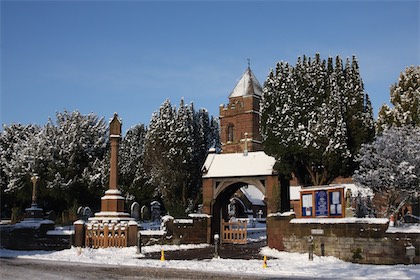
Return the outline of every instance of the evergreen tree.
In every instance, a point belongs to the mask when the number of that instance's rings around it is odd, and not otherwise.
[[[195,112],[193,105],[186,105],[182,99],[178,109],[172,106],[167,99],[161,106],[158,112],[154,113],[148,130],[145,139],[144,154],[145,170],[150,176],[150,181],[156,188],[161,197],[166,209],[173,215],[178,216],[183,216],[194,208],[201,197],[201,168],[210,147],[214,146],[215,139],[213,137],[217,131],[214,120],[209,119],[206,109]]]
[[[70,208],[74,205],[92,205],[96,200],[99,205],[101,190],[101,175],[103,171],[103,160],[106,153],[108,140],[107,136],[107,128],[103,120],[93,114],[83,115],[76,111],[72,112],[57,113],[56,125],[51,119],[45,127],[13,125],[6,127],[1,136],[2,187],[5,187],[4,191],[13,194],[25,193],[25,197],[30,198],[32,185],[29,178],[36,172],[40,178],[38,193],[39,203],[46,210],[52,209],[59,211]]]
[[[350,156],[350,152],[347,145],[347,129],[343,114],[342,115],[340,92],[333,72],[330,78],[330,88],[327,88],[329,93],[327,99],[321,104],[317,113],[313,118],[309,120],[307,146],[309,157],[306,158],[307,163],[305,166],[311,178],[311,182],[315,185],[321,185],[325,182],[329,182],[340,175],[347,166]],[[309,162],[312,165],[309,167]]]
[[[376,126],[378,131],[381,132],[385,129],[395,126],[405,126],[403,125],[420,126],[420,66],[410,66],[405,69],[405,71],[401,73],[397,84],[392,85],[390,90],[391,100],[390,100],[394,107],[391,109],[388,105],[384,104],[380,109]]]
[[[348,126],[348,131],[347,135],[351,154],[356,155],[362,143],[373,141],[374,133],[374,126],[372,109],[368,95],[364,91],[364,86],[360,76],[358,62],[355,56],[353,56],[351,64],[349,59],[347,59],[345,73],[345,83],[343,91],[344,97],[343,96],[344,102],[345,120]],[[354,170],[356,166],[353,164],[350,170]],[[352,174],[345,174],[346,176],[350,176]]]
[[[41,171],[37,168],[36,149],[38,145],[41,128],[35,125],[31,125],[12,124],[12,125],[3,127],[3,131],[0,135],[0,176],[1,203],[2,217],[5,212],[8,219],[11,213],[7,213],[8,208],[17,207],[23,209],[29,205],[31,201],[31,183],[30,178],[33,173]]]
[[[150,185],[149,180],[150,179],[144,168],[144,146],[147,130],[143,124],[137,125],[129,129],[120,144],[119,155],[119,188],[128,196],[133,195],[136,201],[142,205],[149,205],[156,196],[153,186]]]
[[[174,214],[184,214],[189,205],[188,199],[190,199],[193,191],[192,180],[194,168],[194,145],[196,144],[194,136],[194,123],[193,114],[190,107],[185,105],[183,99],[182,99],[177,112],[174,125],[174,134],[172,140],[172,146],[170,150],[171,164],[174,168],[172,171],[174,175],[175,183],[177,186],[171,194],[176,197],[181,199],[181,204],[173,203],[171,208],[175,210]]]
[[[102,186],[103,163],[108,150],[108,128],[104,120],[93,113],[84,115],[77,111],[71,112],[56,113],[56,125],[51,121],[46,125],[45,132],[49,141],[48,146],[50,149],[49,153],[51,157],[47,187],[54,190],[65,190],[64,195],[68,205],[73,202],[77,204],[87,205],[91,203],[101,194]]]
[[[168,158],[168,154],[170,147],[169,140],[172,135],[171,131],[174,120],[174,110],[171,105],[169,100],[166,100],[160,107],[158,112],[153,113],[145,139],[144,153],[144,163],[145,171],[150,175],[150,184],[156,187],[156,191],[162,198],[163,202],[171,201],[172,197],[170,195],[172,191],[167,189],[172,186],[171,181],[171,170],[170,159]]]
[[[296,153],[299,151],[298,139],[299,141],[297,126],[298,121],[297,116],[294,111],[295,107],[294,100],[306,100],[300,96],[295,99],[295,89],[293,74],[287,63],[279,62],[277,64],[275,73],[271,70],[263,88],[263,94],[260,106],[261,114],[261,132],[265,150],[268,154],[275,155],[278,160],[283,163],[277,167],[281,174],[289,174],[295,170],[299,170],[294,167],[300,163],[294,160],[294,154],[289,152],[290,149]]]
[[[208,138],[208,142],[207,142],[210,148],[214,148],[217,153],[219,153],[221,150],[220,132],[219,127],[219,122],[218,118],[211,116],[210,121],[210,134],[211,134]]]
[[[329,183],[338,176],[349,176],[355,170],[354,157],[362,143],[371,141],[374,135],[373,118],[370,101],[364,91],[356,58],[346,60],[346,65],[343,70],[341,57],[337,56],[335,68],[332,59],[322,60],[318,53],[313,60],[304,56],[298,59],[295,67],[291,67],[286,63],[281,62],[276,65],[276,73],[270,72],[264,85],[261,107],[261,129],[265,151],[276,158],[278,162],[277,167],[282,174],[287,176],[293,172],[302,185],[320,185]]]

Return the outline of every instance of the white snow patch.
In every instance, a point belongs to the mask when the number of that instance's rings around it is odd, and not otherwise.
[[[54,222],[50,220],[31,219],[26,219],[14,225],[14,228],[34,228],[32,229],[39,228],[41,225],[46,224],[54,224]]]
[[[142,235],[149,236],[161,236],[166,235],[166,231],[164,230],[140,230],[140,234]]]
[[[162,217],[161,220],[164,224],[165,223],[169,221],[170,220],[174,220],[174,217],[169,215],[166,215]]]
[[[389,219],[383,218],[356,218],[352,217],[350,218],[305,218],[293,219],[289,222],[295,224],[313,224],[311,223],[318,224],[338,224],[355,223],[376,224],[387,224],[389,221]]]
[[[74,233],[74,228],[71,226],[67,226],[65,227],[56,227],[54,228],[56,229],[47,231],[47,235],[64,235],[62,236],[69,235],[73,235]]]
[[[420,234],[420,224],[404,224],[403,226],[395,227],[388,227],[386,233],[415,233]]]
[[[309,261],[307,254],[281,252],[267,247],[261,248],[261,260],[214,259],[202,260],[169,260],[163,261],[151,259],[145,259],[143,254],[136,254],[137,247],[96,249],[74,247],[70,249],[55,252],[47,251],[26,251],[0,250],[0,257],[22,258],[29,259],[40,259],[64,262],[89,263],[94,264],[162,268],[171,268],[210,272],[218,272],[241,276],[261,276],[327,278],[340,279],[344,278],[361,279],[420,279],[420,265],[364,265],[345,262],[333,257],[322,257],[314,256],[314,261]],[[176,250],[186,250],[196,248],[205,248],[208,244],[191,245],[158,245],[142,247],[142,253]],[[267,268],[263,268],[263,256],[268,256]]]
[[[256,186],[252,185],[246,185],[240,189],[251,203],[254,205],[263,206],[265,206],[264,197],[264,195]]]
[[[288,211],[281,213],[279,212],[275,213],[271,213],[266,216],[268,217],[277,217],[281,216],[285,217],[287,216],[296,215],[294,211]]]
[[[174,222],[174,224],[193,224],[193,219],[175,219]]]
[[[189,217],[194,218],[211,218],[211,216],[207,214],[193,213],[192,213],[188,215]]]
[[[300,186],[290,186],[289,191],[290,189],[290,200],[300,200],[300,192],[302,189],[302,187]]]

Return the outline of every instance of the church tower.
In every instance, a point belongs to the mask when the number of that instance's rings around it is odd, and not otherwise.
[[[222,153],[236,153],[262,151],[262,145],[259,127],[260,127],[260,102],[262,94],[262,88],[248,65],[248,67],[229,96],[229,103],[220,105],[219,111],[220,125],[220,137],[222,145]]]

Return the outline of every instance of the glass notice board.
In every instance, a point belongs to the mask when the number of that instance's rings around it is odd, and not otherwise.
[[[332,188],[327,186],[323,188],[319,187],[315,188],[310,188],[301,191],[301,203],[302,217],[344,217],[343,212],[344,188],[342,187],[337,188],[337,187]]]
[[[320,190],[315,192],[315,208],[316,206],[315,212],[315,216],[324,216],[324,217],[328,216],[328,203],[327,199],[328,199],[326,190]]]
[[[302,197],[302,216],[311,216],[313,215],[312,210],[313,212],[313,195],[311,194],[303,194]]]
[[[342,196],[340,191],[332,191],[329,193],[330,209],[330,215],[333,216],[341,216],[342,214],[342,205],[341,196]]]

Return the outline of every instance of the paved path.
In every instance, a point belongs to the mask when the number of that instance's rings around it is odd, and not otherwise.
[[[236,280],[240,279],[245,280],[292,279],[301,279],[294,277],[280,277],[263,276],[265,277],[242,275],[237,275],[214,272],[207,272],[187,270],[181,270],[164,268],[137,267],[94,264],[50,261],[31,259],[5,259],[0,258],[0,280],[35,280],[39,279],[46,280],[53,280],[62,279],[66,280],[81,279],[124,279],[128,279],[143,280],[148,279],[161,280],[165,279],[180,280],[190,279],[193,280]]]

